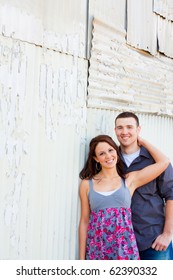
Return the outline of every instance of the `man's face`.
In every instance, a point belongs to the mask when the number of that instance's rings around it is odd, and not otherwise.
[[[140,126],[137,126],[136,120],[132,117],[128,117],[130,118],[118,118],[116,121],[115,127],[115,131],[117,138],[121,145],[121,146],[128,147],[132,145],[137,144],[137,138],[139,134],[140,130]]]

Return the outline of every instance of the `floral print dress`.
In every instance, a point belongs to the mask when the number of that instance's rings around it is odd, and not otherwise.
[[[106,196],[97,192],[93,188],[93,183],[90,179],[90,185],[89,198],[91,211],[88,229],[86,252],[86,260],[139,260],[139,254],[134,233],[132,224],[130,204],[131,202],[131,198],[129,190],[126,186],[124,181],[122,178],[122,184],[120,188],[111,194]]]

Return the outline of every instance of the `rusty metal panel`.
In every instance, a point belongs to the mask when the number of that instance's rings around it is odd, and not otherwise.
[[[84,160],[86,120],[87,60],[63,54],[24,42],[14,40],[10,38],[5,38],[1,36],[0,42],[0,159],[1,180],[0,197],[0,259],[75,259],[77,254],[77,247],[78,207],[78,188],[79,182],[78,175],[80,167]]]
[[[66,1],[56,0],[45,1],[39,0],[29,0],[23,1],[17,0],[13,1],[9,0],[0,0],[0,33],[1,35],[29,42],[41,46],[77,56],[84,57],[86,56],[87,10],[87,0],[79,1],[81,0],[64,0]]]
[[[125,110],[131,109],[131,110],[149,113],[153,113],[173,116],[173,93],[172,95],[173,81],[172,77],[173,69],[173,64],[172,60],[162,56],[154,57],[144,52],[140,52],[126,45],[125,40],[125,34],[100,21],[100,20],[95,19],[93,23],[93,36],[91,54],[89,73],[88,100],[88,107],[97,108]]]

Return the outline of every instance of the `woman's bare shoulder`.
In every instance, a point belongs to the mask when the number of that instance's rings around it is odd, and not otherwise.
[[[80,196],[83,197],[83,195],[86,196],[84,195],[88,195],[89,191],[89,180],[87,179],[83,179],[80,184],[80,189],[79,190],[80,192]]]
[[[80,189],[88,189],[89,187],[89,179],[83,179],[80,183]]]

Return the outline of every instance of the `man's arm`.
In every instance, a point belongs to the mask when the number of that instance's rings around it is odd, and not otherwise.
[[[158,178],[157,183],[159,191],[162,197],[164,197],[166,201],[165,212],[165,222],[164,226],[163,233],[158,236],[152,245],[152,248],[159,251],[166,250],[166,249],[170,243],[173,237],[173,169],[171,164],[170,164],[163,174],[161,174]]]
[[[165,213],[165,223],[163,233],[158,236],[152,245],[152,248],[158,251],[166,250],[171,241],[173,237],[173,200],[169,200],[166,202]]]

